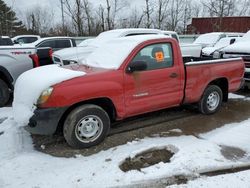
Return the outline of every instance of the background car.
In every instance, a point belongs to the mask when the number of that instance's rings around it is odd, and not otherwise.
[[[14,37],[13,36],[12,40],[14,44],[27,44],[32,43],[36,41],[41,38],[39,35],[19,35]]]

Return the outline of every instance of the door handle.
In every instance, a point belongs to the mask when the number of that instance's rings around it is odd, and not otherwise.
[[[169,77],[174,78],[178,77],[178,74],[176,73],[171,73]]]

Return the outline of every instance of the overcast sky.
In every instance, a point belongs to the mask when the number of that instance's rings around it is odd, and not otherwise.
[[[6,4],[14,9],[16,13],[18,18],[21,20],[25,19],[25,12],[28,10],[38,6],[47,7],[45,8],[50,9],[47,11],[53,11],[55,15],[55,21],[60,21],[61,17],[60,0],[4,0]],[[137,7],[143,5],[145,0],[128,0],[129,3],[130,1],[130,7]],[[101,3],[105,3],[105,0],[90,0],[90,2],[94,5],[98,6]]]

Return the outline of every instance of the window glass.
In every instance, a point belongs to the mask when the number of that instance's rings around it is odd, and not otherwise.
[[[9,46],[13,45],[13,43],[11,39],[9,38],[0,38],[0,46]]]
[[[56,43],[56,48],[66,48],[71,47],[71,45],[70,40],[57,40]]]
[[[55,41],[53,40],[48,40],[50,41],[46,41],[41,43],[36,46],[38,47],[48,47],[55,48]]]
[[[28,37],[27,39],[26,37],[26,42],[29,43],[31,43],[37,41],[39,39],[36,37]]]
[[[158,44],[150,45],[145,47],[136,55],[132,61],[132,62],[137,61],[145,61],[147,64],[147,70],[152,70],[165,68],[173,66],[173,61],[172,48],[170,43],[160,43],[162,44]]]

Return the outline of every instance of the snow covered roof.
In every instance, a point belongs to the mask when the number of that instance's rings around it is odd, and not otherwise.
[[[141,43],[150,40],[164,38],[170,38],[167,36],[163,35],[159,35],[155,34],[157,35],[142,35],[132,36],[126,37],[114,38],[100,44],[100,42],[98,48],[94,49],[92,53],[90,54],[84,59],[82,61],[83,64],[88,65],[93,67],[97,67],[109,69],[118,69],[126,58],[135,47]]]

